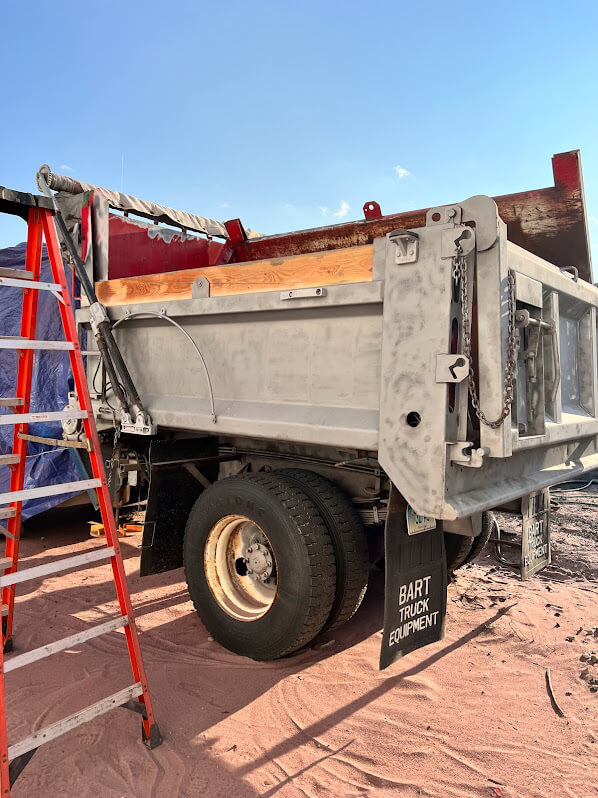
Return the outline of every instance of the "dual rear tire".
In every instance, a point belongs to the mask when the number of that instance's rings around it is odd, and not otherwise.
[[[447,564],[447,569],[449,573],[474,560],[481,552],[486,545],[497,523],[493,512],[484,512],[482,515],[482,527],[479,535],[475,537],[459,535],[451,533],[444,532]]]
[[[259,660],[272,660],[288,655],[310,642],[324,629],[335,628],[349,619],[361,603],[367,585],[368,567],[367,545],[361,521],[349,498],[333,484],[315,473],[298,468],[273,472],[231,477],[215,483],[203,492],[191,511],[185,532],[184,553],[185,572],[190,595],[197,611],[210,634],[232,652]]]

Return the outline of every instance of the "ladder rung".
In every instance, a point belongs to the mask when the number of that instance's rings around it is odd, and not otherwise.
[[[102,483],[101,479],[91,479],[27,489],[0,494],[0,504],[5,504],[37,498],[63,494],[74,492],[81,492],[101,487]]]
[[[0,524],[0,535],[2,535],[15,541],[15,537],[7,528]]]
[[[0,398],[0,407],[16,407],[24,405],[24,399],[17,397],[6,397],[4,398]]]
[[[2,557],[4,558],[0,558],[0,571],[4,571],[8,568],[12,566],[12,558],[10,557]]]
[[[0,337],[0,349],[19,350],[71,350],[75,347],[71,341],[49,341],[28,339],[19,337]]]
[[[72,648],[86,641],[114,631],[129,624],[128,616],[117,618],[57,641],[13,657],[5,661],[4,666],[4,672],[6,673],[67,649]]]
[[[36,281],[29,279],[6,277],[0,275],[0,287],[8,287],[43,290],[58,292],[62,291],[60,284]]]
[[[15,278],[25,280],[33,280],[33,272],[24,270],[1,267],[0,270],[0,277]]]
[[[0,576],[0,587],[6,587],[18,583],[46,576],[63,571],[72,569],[114,556],[115,552],[114,547],[103,547],[72,557],[66,558],[42,565],[29,568],[23,571],[19,571],[6,575]]]
[[[16,464],[20,462],[20,456],[12,454],[7,454],[3,455],[0,455],[0,466],[7,466]]]
[[[14,517],[16,515],[16,511],[14,507],[11,507],[7,508],[0,508],[0,520],[1,520]]]
[[[11,761],[17,757],[30,751],[60,736],[86,722],[124,704],[131,698],[139,697],[143,693],[141,683],[136,683],[107,698],[37,732],[25,739],[8,747],[8,756]]]
[[[70,441],[59,439],[33,435],[26,433],[18,432],[18,438],[24,440],[49,445],[56,447],[76,448],[85,449],[92,451],[91,441],[88,438],[83,441]]]
[[[0,415],[0,425],[10,425],[51,421],[59,421],[67,419],[80,419],[88,417],[87,411],[81,410],[64,410],[62,411],[55,411],[26,413],[4,414]]]

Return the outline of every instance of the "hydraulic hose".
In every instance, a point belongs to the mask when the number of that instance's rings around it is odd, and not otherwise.
[[[44,165],[38,172],[36,176],[40,190],[53,201],[56,222],[62,238],[74,262],[76,273],[90,306],[92,325],[99,350],[105,364],[119,408],[124,413],[129,413],[134,422],[141,414],[145,420],[147,415],[128,369],[112,334],[111,325],[103,305],[99,302],[92,282],[79,255],[54,196],[48,186],[46,178],[50,168]],[[58,186],[65,180],[78,186],[77,182],[63,176],[59,176]],[[53,175],[52,183],[53,187],[57,176]],[[125,392],[120,388],[121,383]]]

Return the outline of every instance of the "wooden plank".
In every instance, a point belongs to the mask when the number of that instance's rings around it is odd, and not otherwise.
[[[12,278],[32,280],[33,278],[33,272],[20,269],[4,268],[0,268],[0,278]]]
[[[276,259],[224,265],[107,281],[96,283],[96,291],[99,301],[108,306],[191,298],[191,291],[194,280],[204,278],[209,282],[210,296],[221,296],[235,294],[274,291],[372,281],[373,246],[367,245],[334,250],[329,252],[319,252]]]

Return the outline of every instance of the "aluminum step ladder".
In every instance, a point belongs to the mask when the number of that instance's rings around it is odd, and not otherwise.
[[[0,337],[0,349],[10,349],[19,353],[16,396],[0,398],[0,406],[9,410],[0,414],[0,425],[14,425],[13,453],[0,456],[0,467],[11,468],[10,492],[0,494],[0,532],[6,538],[4,556],[0,561],[2,644],[0,651],[0,797],[8,798],[11,786],[38,747],[118,706],[123,706],[140,714],[142,719],[142,740],[151,749],[162,742],[150,699],[129,592],[127,585],[100,447],[77,334],[77,330],[55,227],[52,207],[43,197],[15,192],[0,187],[0,212],[13,213],[27,219],[28,229],[25,271],[0,269],[0,287],[21,288],[23,292],[21,334],[16,337]],[[5,674],[56,653],[121,628],[124,632],[132,671],[133,683],[110,696],[9,746],[7,736]],[[25,581],[80,568],[104,560],[110,560],[121,615],[109,621],[36,649],[4,658],[4,654],[12,652],[12,641],[16,585]],[[96,491],[106,535],[106,545],[92,548],[89,552],[19,571],[18,560],[22,502],[37,497],[91,490]],[[47,487],[24,488],[27,441],[40,438],[28,434],[28,423],[75,418],[82,421],[84,439],[79,445],[88,451],[93,478]],[[35,350],[68,350],[80,410],[30,412],[30,399]],[[39,291],[49,291],[56,296],[65,338],[62,342],[35,340]],[[54,282],[40,281],[43,238],[48,251]]]

